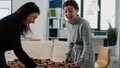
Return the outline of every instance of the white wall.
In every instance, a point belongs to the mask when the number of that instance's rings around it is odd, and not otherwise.
[[[10,14],[11,14],[11,1],[9,0],[3,0],[5,1],[1,0],[0,1],[0,19]]]
[[[119,61],[120,59],[120,0],[116,0],[116,17],[115,15],[116,26],[118,30],[118,38],[116,50],[117,50],[117,55],[119,55]],[[119,62],[119,67],[120,65],[120,60]]]
[[[40,40],[45,40],[46,38],[46,26],[48,14],[47,15],[49,4],[49,0],[11,0],[13,1],[12,4],[12,12],[14,12],[22,5],[27,2],[34,2],[39,6],[40,10],[40,15],[36,20],[35,24],[31,24],[31,26],[30,26],[33,33],[33,34],[29,36],[32,36],[33,38],[42,39]]]
[[[120,47],[120,1],[118,0],[116,0],[116,11],[115,18],[116,26],[118,31],[118,35],[117,39],[118,37],[117,44],[117,48],[116,46],[117,54],[118,55],[120,55],[120,51],[119,53]]]

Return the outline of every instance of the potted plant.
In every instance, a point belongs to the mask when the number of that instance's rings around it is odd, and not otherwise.
[[[117,37],[117,33],[116,28],[112,28],[111,24],[109,22],[109,27],[107,31],[107,36],[108,42],[108,46],[112,46],[116,45]]]
[[[112,52],[111,54],[114,55],[115,53],[115,48],[117,47],[115,47],[117,39],[117,33],[116,28],[113,28],[109,22],[109,27],[107,31],[107,43],[110,48],[111,48]]]

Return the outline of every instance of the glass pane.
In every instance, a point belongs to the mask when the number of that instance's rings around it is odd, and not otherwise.
[[[88,19],[88,23],[89,22],[92,29],[97,29],[97,25],[98,25],[97,21],[99,8],[98,5],[98,0],[84,0],[84,9],[83,10],[84,14],[83,15],[85,16],[83,16],[87,21]]]
[[[74,0],[78,3],[79,9],[78,15],[80,15],[80,3],[81,5],[80,0]]]
[[[101,30],[107,30],[109,26],[108,23],[110,22],[113,28],[114,26],[115,28],[115,0],[101,0],[101,28],[100,26]],[[107,5],[106,6],[106,4],[107,4]]]

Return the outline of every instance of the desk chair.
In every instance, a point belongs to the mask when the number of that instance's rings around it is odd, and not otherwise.
[[[95,68],[108,68],[108,67],[110,63],[110,51],[111,51],[109,47],[99,46],[98,49],[98,57],[95,63]]]

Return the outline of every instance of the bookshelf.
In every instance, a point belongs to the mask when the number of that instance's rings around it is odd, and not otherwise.
[[[65,20],[63,19],[62,14],[62,9],[60,8],[49,8],[49,13],[48,22],[47,27],[48,25],[47,29],[47,33],[48,31],[47,36],[47,40],[54,40],[52,39],[56,40],[67,41],[67,30],[63,28],[66,26],[64,23]]]

